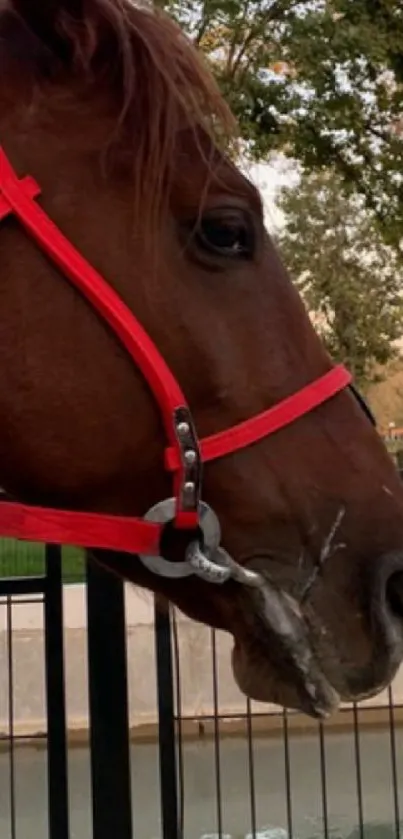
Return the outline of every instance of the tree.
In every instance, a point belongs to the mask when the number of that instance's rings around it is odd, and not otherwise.
[[[248,153],[256,160],[266,159],[271,152],[281,150],[312,170],[331,165],[340,173],[343,185],[363,196],[386,241],[400,251],[403,226],[403,48],[403,11],[401,0],[157,0],[178,21],[205,53],[224,93],[237,116]]]
[[[379,379],[379,368],[397,355],[396,341],[403,335],[403,269],[396,252],[385,244],[372,214],[365,206],[364,201],[355,195],[346,196],[341,189],[340,176],[333,170],[325,170],[318,173],[303,173],[299,184],[283,189],[278,202],[285,219],[284,227],[279,232],[277,241],[280,251],[332,356],[346,364],[362,388]]]

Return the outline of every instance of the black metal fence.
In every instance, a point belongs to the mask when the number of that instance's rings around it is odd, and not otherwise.
[[[88,641],[89,745],[80,751],[68,745],[65,691],[65,662],[63,632],[62,550],[50,545],[45,549],[40,573],[20,577],[0,576],[0,650],[7,672],[2,674],[2,688],[6,695],[8,714],[0,735],[0,839],[198,839],[312,839],[316,837],[352,839],[401,837],[399,788],[403,770],[403,707],[393,700],[391,689],[384,704],[346,708],[339,714],[337,725],[314,725],[292,713],[263,711],[247,702],[243,711],[232,714],[222,710],[217,635],[211,631],[211,713],[185,713],[182,700],[181,651],[174,614],[155,608],[155,645],[159,724],[158,743],[138,743],[129,739],[128,683],[124,591],[121,582],[90,562],[85,568]],[[14,652],[18,611],[31,602],[43,605],[43,654],[44,692],[47,708],[47,730],[29,734],[30,748],[26,749],[27,735],[16,730],[14,716],[16,662]]]

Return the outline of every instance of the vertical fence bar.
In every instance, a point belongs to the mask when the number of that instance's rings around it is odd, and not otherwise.
[[[247,729],[248,754],[249,772],[249,788],[250,800],[251,822],[251,831],[253,839],[257,836],[257,823],[256,800],[255,770],[254,759],[254,746],[253,729],[252,716],[251,701],[248,697],[246,701]]]
[[[293,827],[292,789],[291,776],[290,744],[289,731],[289,723],[287,710],[284,707],[283,712],[283,732],[284,754],[285,782],[286,806],[286,812],[288,835],[288,839],[293,839],[294,834]]]
[[[364,817],[363,806],[363,789],[362,782],[361,759],[360,737],[359,720],[358,708],[357,703],[353,702],[354,745],[355,764],[356,776],[357,800],[358,829],[360,839],[365,839]]]
[[[90,730],[91,751],[93,839],[132,839],[132,818],[130,772],[129,718],[128,704],[124,588],[122,582],[89,559],[87,565],[88,670],[89,676]]]
[[[182,839],[183,825],[179,826],[178,815],[177,770],[175,733],[173,675],[171,637],[169,606],[161,603],[155,598],[154,602],[157,675],[158,708],[159,722],[159,748],[160,770],[161,804],[162,834],[163,839]]]
[[[327,774],[326,752],[325,733],[324,727],[322,722],[320,722],[318,731],[319,735],[320,764],[321,772],[322,807],[323,827],[323,833],[324,839],[329,839],[329,828],[328,805]]]
[[[395,839],[400,839],[401,835],[400,813],[399,794],[399,788],[397,764],[397,749],[395,723],[395,710],[393,700],[393,690],[391,684],[388,688],[389,731],[390,737],[390,754],[391,758],[392,784],[393,804],[395,828]]]
[[[54,545],[47,545],[45,551],[46,574],[44,600],[45,644],[48,745],[47,753],[48,777],[49,839],[70,839],[69,820],[66,715],[63,632],[63,613],[62,568],[61,547]]]
[[[221,755],[219,701],[218,700],[218,672],[216,642],[216,634],[213,628],[210,632],[212,659],[212,671],[213,685],[214,743],[215,773],[216,801],[217,829],[217,834],[221,837],[223,833],[222,791],[221,772]]]
[[[10,797],[10,830],[11,839],[16,839],[16,807],[15,784],[15,755],[14,748],[15,744],[14,723],[14,683],[12,617],[12,598],[9,594],[6,601],[7,650],[8,676],[8,720],[9,750],[9,775]]]
[[[184,836],[185,823],[184,774],[184,748],[183,725],[182,704],[181,671],[180,652],[177,620],[174,607],[171,612],[172,619],[171,624],[171,631],[174,672],[174,677],[175,735],[178,776],[178,784],[177,791],[179,828],[178,833],[180,837]]]

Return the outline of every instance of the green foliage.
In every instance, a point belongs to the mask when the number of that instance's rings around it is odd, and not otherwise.
[[[400,0],[231,0],[158,0],[203,49],[224,92],[238,118],[248,152],[256,160],[266,159],[271,152],[280,150],[301,162],[304,167],[313,170],[331,165],[337,170],[346,185],[363,197],[386,241],[399,251],[403,227],[403,7]]]
[[[285,225],[278,237],[280,252],[296,283],[332,356],[348,365],[361,387],[377,380],[377,371],[397,354],[393,343],[403,334],[403,269],[396,253],[384,243],[373,216],[358,197],[343,193],[341,178],[332,169],[317,173],[304,173],[298,185],[282,190],[279,206],[285,217]]]
[[[45,572],[45,548],[43,544],[7,539],[0,539],[0,578],[17,577],[43,576]],[[83,549],[65,546],[62,549],[62,571],[64,583],[79,583],[85,580],[85,553]]]

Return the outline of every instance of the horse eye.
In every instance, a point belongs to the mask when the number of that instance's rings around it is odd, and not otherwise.
[[[195,242],[198,247],[209,253],[229,258],[250,259],[254,256],[255,245],[254,226],[247,213],[240,210],[222,210],[205,214],[200,220],[195,232]]]

